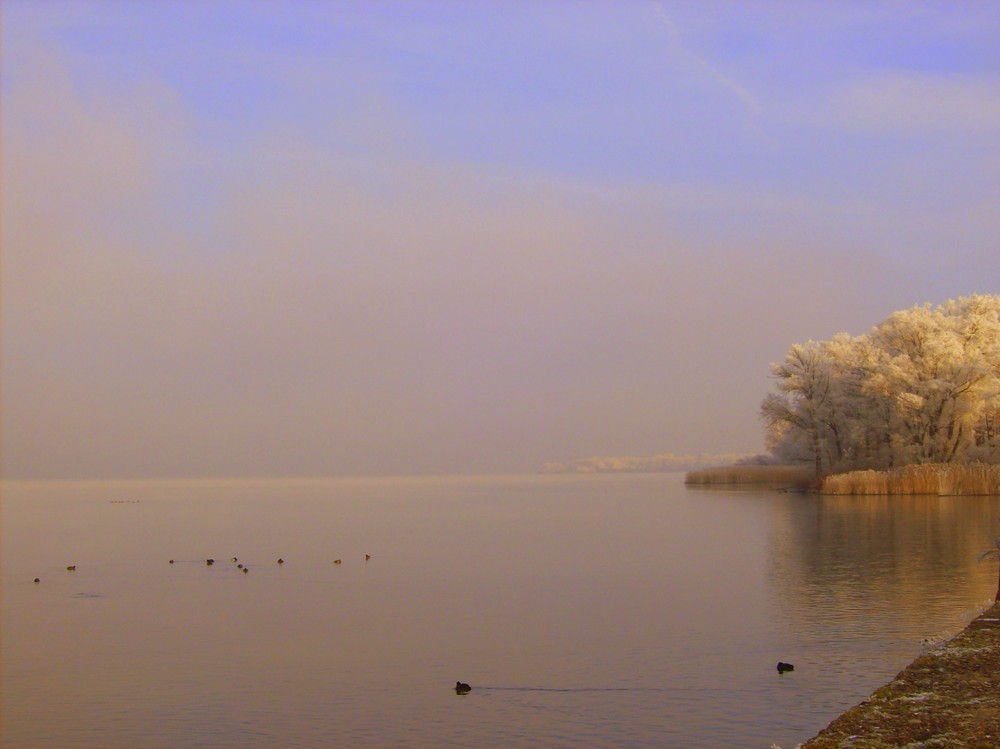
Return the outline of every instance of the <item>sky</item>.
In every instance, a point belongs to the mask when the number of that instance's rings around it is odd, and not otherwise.
[[[0,0],[0,239],[0,473],[5,479],[361,475],[531,472],[548,463],[598,456],[761,452],[764,448],[758,405],[773,385],[768,368],[795,343],[866,332],[896,309],[1000,290],[1000,9],[994,2],[545,1],[535,2],[297,2]]]

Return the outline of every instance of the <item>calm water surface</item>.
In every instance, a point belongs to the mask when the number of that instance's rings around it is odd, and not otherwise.
[[[793,747],[893,676],[933,639],[958,630],[995,591],[996,565],[975,562],[1000,529],[1000,498],[825,498],[772,492],[686,489],[679,474],[405,479],[4,484],[2,503],[2,745],[8,749],[50,747],[706,747]],[[468,696],[453,693],[456,679],[474,685]],[[777,660],[794,662],[795,672],[778,676]],[[235,556],[251,570],[244,575],[230,559]]]

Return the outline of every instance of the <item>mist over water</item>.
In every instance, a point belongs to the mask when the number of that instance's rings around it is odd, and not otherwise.
[[[541,746],[795,746],[896,674],[932,639],[957,630],[995,590],[996,568],[975,558],[996,536],[1000,498],[850,498],[685,488],[678,474],[236,481],[6,483],[2,503],[2,745],[6,747]],[[795,672],[778,676],[777,660],[794,662]],[[456,679],[473,684],[469,695],[455,695]]]

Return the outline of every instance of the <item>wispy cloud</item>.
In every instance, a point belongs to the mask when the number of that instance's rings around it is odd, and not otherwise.
[[[689,67],[696,71],[701,77],[710,81],[733,96],[750,112],[756,115],[762,113],[763,108],[758,97],[747,88],[721,71],[719,67],[694,51],[683,42],[681,31],[661,3],[653,1],[649,5],[653,16],[665,32],[673,49]]]

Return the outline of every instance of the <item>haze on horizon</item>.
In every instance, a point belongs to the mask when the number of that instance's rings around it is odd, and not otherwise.
[[[991,3],[649,2],[209,2],[161,3],[3,0],[0,92],[2,264],[0,431],[4,479],[524,472],[585,457],[759,452],[764,442],[757,408],[770,387],[769,368],[794,342],[865,332],[895,310],[999,289],[1000,257],[1000,6]]]

